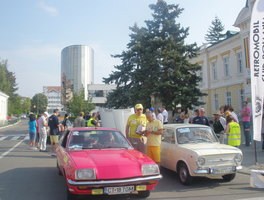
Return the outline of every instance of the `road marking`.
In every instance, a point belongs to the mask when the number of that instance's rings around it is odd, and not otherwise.
[[[1,159],[11,152],[12,151],[24,141],[25,140],[22,140],[19,142],[10,149],[9,150],[5,152],[0,155],[0,159]]]
[[[0,142],[1,141],[7,138],[9,136],[4,136],[0,138]]]
[[[10,139],[12,140],[16,140],[21,136],[15,136]]]

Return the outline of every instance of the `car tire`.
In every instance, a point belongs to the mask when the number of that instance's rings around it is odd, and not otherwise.
[[[146,198],[150,196],[150,191],[149,190],[147,191],[139,191],[138,193],[138,197],[142,198]]]
[[[67,200],[75,200],[76,199],[76,195],[73,194],[68,191],[68,188],[67,190]]]
[[[235,178],[236,174],[235,173],[233,174],[229,174],[222,176],[222,177],[225,182],[229,182],[233,180]]]
[[[58,175],[62,176],[62,173],[59,167],[58,162],[57,160],[57,169]]]
[[[188,168],[186,164],[184,163],[180,163],[178,167],[177,174],[178,172],[179,181],[184,185],[190,185],[192,182],[193,178],[194,177],[190,176]]]

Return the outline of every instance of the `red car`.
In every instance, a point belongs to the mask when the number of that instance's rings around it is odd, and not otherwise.
[[[78,195],[99,195],[136,194],[141,198],[147,198],[150,194],[150,190],[153,190],[161,177],[158,165],[146,155],[134,149],[128,141],[120,131],[116,129],[102,128],[73,128],[71,131],[67,132],[61,137],[59,146],[57,150],[57,165],[59,173],[64,176],[67,184],[67,195],[68,199],[74,199]]]

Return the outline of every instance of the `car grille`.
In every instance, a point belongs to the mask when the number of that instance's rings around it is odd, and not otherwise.
[[[205,158],[205,165],[203,166],[211,167],[209,166],[221,165],[219,166],[224,165],[235,165],[234,158],[235,155],[233,154],[219,154],[221,155],[207,156],[203,157]]]

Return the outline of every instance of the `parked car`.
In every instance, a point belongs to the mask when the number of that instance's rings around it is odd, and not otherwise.
[[[242,169],[241,163],[243,158],[241,150],[235,147],[219,143],[218,139],[213,131],[210,127],[204,125],[190,124],[166,124],[164,127],[164,133],[161,145],[161,166],[174,171],[178,173],[179,180],[182,184],[187,185],[191,184],[194,177],[222,178],[226,181],[234,180],[237,170]]]
[[[140,198],[147,198],[150,194],[150,190],[153,190],[161,177],[158,165],[151,159],[142,153],[134,149],[128,141],[120,131],[116,129],[86,127],[88,128],[74,128],[64,134],[60,139],[60,144],[57,150],[57,166],[59,174],[62,174],[65,178],[67,186],[67,195],[68,199],[74,199],[78,195],[109,195],[137,193]]]

